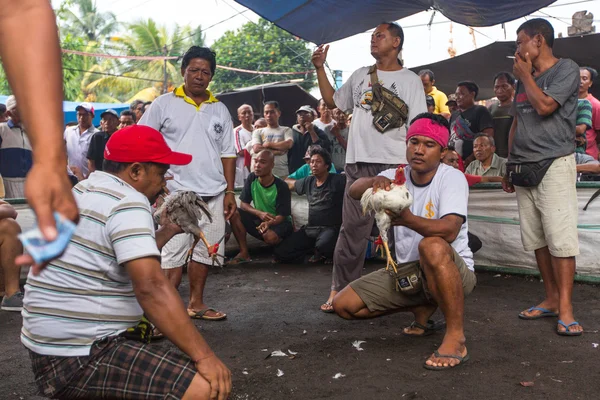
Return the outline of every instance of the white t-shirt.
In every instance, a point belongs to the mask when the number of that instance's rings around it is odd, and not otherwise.
[[[168,189],[172,192],[183,190],[191,190],[202,196],[215,196],[226,190],[227,184],[223,169],[222,158],[236,158],[232,121],[227,107],[219,101],[209,92],[209,99],[197,106],[192,99],[186,96],[183,87],[178,87],[174,92],[165,94],[158,97],[144,114],[139,124],[149,126],[161,132],[170,148],[174,151],[192,154],[193,158],[190,164],[182,166],[171,165],[169,172],[175,177],[167,182]]]
[[[352,113],[346,159],[346,163],[354,163],[361,162],[383,164],[395,164],[406,163],[406,135],[407,125],[416,115],[427,111],[425,97],[421,80],[415,73],[406,68],[396,71],[377,71],[379,82],[386,88],[392,91],[407,104],[409,113],[407,124],[397,129],[388,130],[383,134],[377,131],[373,124],[373,117],[371,113],[372,90],[368,71],[370,67],[362,67],[354,72],[343,86],[334,93],[335,105],[343,111]]]
[[[276,143],[291,140],[293,141],[293,132],[291,128],[282,126],[278,126],[277,128],[272,128],[268,127],[255,129],[252,134],[252,146],[257,144],[261,145],[268,142]],[[283,179],[289,175],[287,150],[284,154],[275,156],[275,166],[273,170],[274,175]],[[253,154],[254,159],[257,154]]]
[[[335,125],[335,121],[333,119],[327,124],[323,123],[320,119],[316,119],[313,121],[313,125],[319,128],[327,134],[329,134],[331,130],[331,128]]]
[[[87,177],[89,173],[87,161],[87,153],[92,136],[99,131],[93,125],[84,132],[80,134],[80,129],[78,125],[66,128],[64,135],[64,139],[66,144],[68,159],[68,166],[75,166],[79,168],[84,176]]]
[[[429,219],[440,219],[447,215],[453,214],[465,217],[457,238],[450,244],[462,258],[470,270],[474,271],[473,255],[468,245],[468,224],[466,220],[467,216],[469,189],[463,173],[456,169],[441,163],[432,181],[427,186],[416,186],[410,177],[410,166],[405,167],[405,173],[407,177],[406,186],[413,197],[413,203],[409,209],[414,215]],[[394,226],[396,259],[398,263],[402,263],[419,260],[418,246],[423,236],[408,228],[401,226]],[[396,169],[389,169],[378,174],[394,180]]]
[[[237,154],[238,153],[241,151],[246,149],[247,144],[252,141],[252,131],[248,131],[241,125],[234,129],[234,142]],[[243,187],[245,180],[249,174],[249,170],[245,166],[245,159],[244,155],[238,155],[236,161],[236,172],[235,187]]]
[[[154,225],[148,199],[124,181],[113,175],[97,170],[72,189],[78,206],[81,218],[65,252],[59,259],[52,261],[38,276],[29,271],[25,288],[21,337],[23,345],[38,354],[64,357],[88,356],[93,342],[107,336],[116,335],[137,324],[143,316],[143,311],[136,298],[130,277],[124,265],[128,261],[148,257],[161,257],[155,239]]]

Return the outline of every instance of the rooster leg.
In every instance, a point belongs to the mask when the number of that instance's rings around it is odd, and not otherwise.
[[[391,266],[396,274],[397,272],[397,265],[395,261],[393,259],[391,255],[387,241],[383,241],[383,244],[386,255],[387,262],[386,266],[386,270],[389,270]]]
[[[194,239],[195,238],[192,246],[189,250],[187,254],[186,260],[186,264],[187,264],[192,260],[193,252],[200,239],[200,237],[194,235]]]
[[[209,256],[212,259],[214,267],[215,263],[219,266],[222,266],[217,257],[218,255],[217,251],[218,247],[218,243],[212,246],[209,243],[204,234],[200,231],[199,233],[199,237],[203,242],[207,248],[207,252]]]

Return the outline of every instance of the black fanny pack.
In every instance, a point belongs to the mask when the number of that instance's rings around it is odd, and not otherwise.
[[[509,182],[516,186],[527,187],[533,187],[539,185],[554,160],[555,159],[547,159],[538,162],[506,165]]]
[[[371,111],[373,118],[373,124],[379,133],[383,133],[391,129],[402,127],[408,121],[408,105],[394,93],[380,84],[378,78],[376,65],[373,65],[369,71],[373,95],[371,107]]]

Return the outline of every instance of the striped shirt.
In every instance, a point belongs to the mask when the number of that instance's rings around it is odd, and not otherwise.
[[[154,228],[149,201],[146,197],[122,180],[108,173],[96,171],[88,179],[77,184],[73,189],[80,213],[80,221],[67,249],[63,256],[53,261],[37,276],[29,273],[25,287],[21,341],[28,348],[38,354],[56,356],[87,356],[94,341],[107,336],[118,334],[140,322],[143,312],[134,294],[131,280],[123,263],[148,256],[161,257],[156,245]]]
[[[4,178],[24,178],[29,171],[32,165],[32,148],[24,128],[20,125],[15,125],[11,119],[4,123],[0,123],[0,174]]]

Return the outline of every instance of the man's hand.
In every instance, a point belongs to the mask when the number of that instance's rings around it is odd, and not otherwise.
[[[231,372],[214,354],[199,361],[195,365],[199,374],[209,382],[211,388],[210,399],[226,400],[230,394],[232,385],[231,380]]]
[[[225,193],[224,200],[223,199],[224,209],[224,213],[226,221],[227,221],[232,217],[235,212],[237,208],[237,204],[235,199],[235,195],[232,193]]]
[[[71,171],[77,178],[80,181],[84,180],[85,178],[80,168],[76,166],[69,166],[69,168]]]
[[[327,55],[329,47],[329,45],[319,45],[313,54],[311,60],[314,66],[318,69],[323,68]]]
[[[513,184],[509,182],[508,174],[507,174],[502,177],[502,187],[504,191],[508,193],[512,193],[515,192],[515,189]]]
[[[393,211],[386,210],[386,214],[388,214],[392,220],[391,222],[392,226],[405,226],[406,224],[406,219],[412,215],[412,214],[409,208],[404,208],[401,212],[397,214],[392,212]]]
[[[527,77],[531,77],[532,68],[532,62],[529,57],[529,53],[525,53],[524,58],[520,53],[516,52],[513,67],[513,72],[515,76],[518,80],[522,80]]]
[[[258,216],[262,221],[267,222],[273,221],[275,218],[275,216],[266,212],[264,212],[260,211]]]
[[[372,189],[373,187],[373,192],[377,192],[375,191],[382,189],[388,191],[391,189],[391,185],[392,181],[389,179],[385,177],[381,176],[378,176],[374,178]]]
[[[270,222],[272,221],[264,221],[266,222],[262,222],[257,228],[257,229],[259,233],[264,234],[270,229]]]

